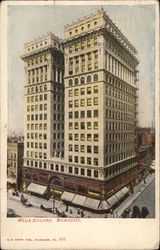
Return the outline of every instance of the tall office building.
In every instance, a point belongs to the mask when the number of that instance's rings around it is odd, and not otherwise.
[[[46,184],[46,177],[43,170],[49,170],[50,168],[49,160],[54,156],[63,157],[64,153],[64,84],[63,80],[64,68],[64,58],[62,48],[60,43],[60,39],[50,32],[47,35],[25,44],[25,54],[21,57],[25,62],[26,85],[25,86],[25,133],[24,156],[23,183],[24,189],[25,189],[29,182],[35,181]]]
[[[137,91],[138,75],[137,66],[139,62],[136,57],[137,51],[102,9],[93,14],[86,16],[71,24],[65,26],[65,39],[58,45],[63,47],[64,53],[53,45],[56,36],[50,35],[34,42],[26,44],[26,52],[23,58],[26,64],[26,101],[25,106],[26,110],[25,131],[25,165],[23,178],[27,184],[34,183],[45,185],[47,189],[46,193],[57,195],[63,200],[85,207],[96,209],[107,209],[113,206],[131,190],[138,181],[137,138],[137,109],[138,105]],[[65,72],[64,78],[65,88],[65,126],[63,131],[63,120],[60,113],[55,112],[54,106],[59,105],[63,117],[63,99],[56,90],[57,86],[63,94],[63,56]],[[60,59],[59,73],[55,74],[53,66],[57,64]],[[34,82],[37,77],[41,77],[41,69],[43,73],[43,78],[39,78]],[[34,179],[38,172],[40,173],[38,179]],[[43,99],[47,93],[47,100]],[[54,99],[61,103],[54,103]],[[61,141],[57,141],[60,135]],[[63,133],[65,137],[63,142]]]
[[[125,192],[134,186],[138,176],[137,149],[137,136],[136,132],[137,112],[137,69],[138,61],[136,57],[136,50],[117,27],[109,18],[102,9],[95,14],[84,17],[73,23],[65,27],[65,39],[63,43],[65,55],[65,161],[69,163],[69,173],[79,179],[74,180],[75,189],[90,196],[105,199],[121,189]]]

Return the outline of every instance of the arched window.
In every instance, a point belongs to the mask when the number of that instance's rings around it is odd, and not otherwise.
[[[44,90],[47,90],[47,85],[45,83],[44,88]]]
[[[42,162],[39,162],[39,168],[42,168]]]
[[[90,83],[91,81],[91,76],[89,76],[91,75],[87,76],[87,83]]]
[[[81,84],[84,84],[85,82],[85,78],[83,77],[81,77]]]
[[[98,74],[95,74],[94,77],[94,81],[98,81]]]
[[[35,92],[34,91],[34,87],[31,88],[31,93]]]
[[[69,87],[71,87],[73,83],[73,80],[71,78],[69,81]]]
[[[38,93],[38,89],[37,85],[35,89],[36,93]]]
[[[77,78],[76,77],[74,82],[76,86],[77,85],[79,84],[79,79]]]
[[[30,88],[27,88],[27,94],[31,93],[30,92]]]

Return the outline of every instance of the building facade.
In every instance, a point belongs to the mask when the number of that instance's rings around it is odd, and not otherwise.
[[[102,9],[96,13],[82,18],[73,24],[65,26],[65,38],[61,43],[64,50],[64,63],[65,73],[64,77],[65,89],[65,99],[63,105],[65,104],[65,136],[62,157],[58,157],[54,152],[60,152],[53,147],[60,129],[54,131],[52,127],[51,113],[50,106],[52,101],[48,103],[47,110],[48,114],[46,122],[47,129],[46,130],[48,140],[46,141],[47,149],[46,168],[41,170],[31,162],[44,162],[38,153],[35,160],[35,154],[32,149],[27,147],[27,142],[29,147],[36,142],[34,134],[33,142],[30,138],[31,134],[28,131],[32,125],[32,113],[26,113],[26,119],[29,114],[31,121],[26,120],[25,137],[29,137],[25,143],[25,160],[24,179],[29,183],[34,180],[34,174],[28,173],[27,166],[34,172],[38,172],[45,177],[43,182],[37,182],[47,186],[47,193],[58,191],[62,198],[67,199],[67,193],[72,193],[85,198],[98,200],[103,202],[109,199],[112,206],[115,193],[125,190],[133,189],[138,180],[138,173],[137,122],[137,109],[138,105],[137,90],[138,75],[137,66],[139,62],[136,57],[137,51],[117,27],[106,14]],[[28,61],[32,60],[38,52],[27,52],[23,57],[26,63],[26,76],[34,67],[29,68]],[[34,83],[28,83],[29,76],[27,76],[26,93],[26,102],[25,107],[30,106],[31,109],[31,104],[27,104],[27,98],[32,99],[32,87],[37,85]],[[48,80],[46,91],[52,90],[52,67],[50,63],[48,66]],[[47,56],[52,58],[50,50],[47,50]],[[40,80],[38,86],[46,86]],[[59,118],[57,116],[55,120],[55,124],[59,122]],[[30,44],[26,46],[27,51],[32,45]],[[41,53],[46,54],[45,48],[43,48]],[[38,126],[37,134],[41,133]],[[28,86],[31,93],[27,93]],[[28,175],[28,179],[26,178],[25,171]],[[50,100],[52,95],[50,91]],[[63,51],[61,54],[63,59]]]
[[[16,140],[8,140],[7,145],[7,180],[8,186],[9,186],[13,184],[18,190],[20,188],[21,184],[22,171],[23,163],[24,147],[24,143]]]

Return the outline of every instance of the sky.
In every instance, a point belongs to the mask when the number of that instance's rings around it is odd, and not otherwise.
[[[9,133],[14,133],[24,134],[24,92],[25,78],[24,63],[20,57],[24,52],[24,43],[31,41],[35,38],[42,36],[50,31],[61,38],[64,38],[64,27],[66,24],[70,24],[79,18],[95,12],[102,7],[99,5],[64,6],[50,5],[32,5],[28,6],[20,5],[15,5],[11,6],[8,6],[8,129]],[[141,61],[138,67],[139,71],[139,126],[152,126],[152,121],[154,124],[154,116],[155,77],[155,5],[103,5],[103,7],[106,13],[121,30],[127,38],[136,48],[138,52],[138,59]]]

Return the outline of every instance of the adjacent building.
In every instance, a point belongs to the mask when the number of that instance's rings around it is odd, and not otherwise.
[[[86,207],[93,202],[93,209],[98,209],[100,206],[106,208],[114,206],[116,202],[133,188],[138,181],[137,121],[138,99],[137,91],[138,83],[138,72],[137,67],[139,62],[136,56],[137,51],[102,9],[96,13],[84,17],[65,27],[65,39],[61,40],[51,33],[25,45],[25,54],[21,57],[25,62],[26,81],[25,92],[25,149],[23,175],[24,188],[34,192],[35,184],[42,186],[43,193],[60,197],[64,200]]]
[[[8,139],[7,146],[7,181],[8,187],[13,186],[18,189],[20,189],[21,185],[22,173],[23,162],[24,148],[24,142],[20,141],[19,141],[16,139]]]

